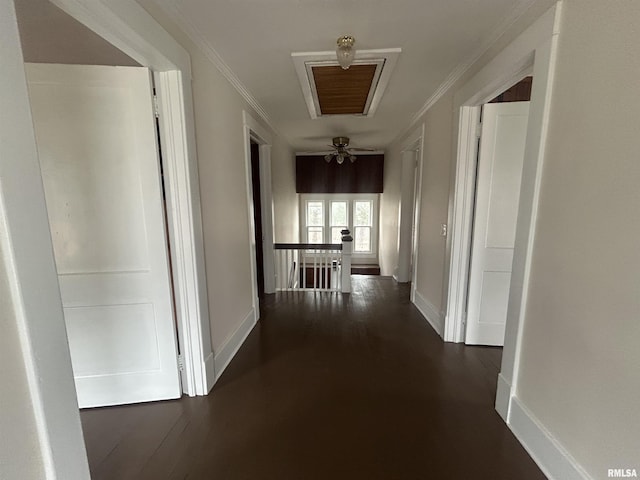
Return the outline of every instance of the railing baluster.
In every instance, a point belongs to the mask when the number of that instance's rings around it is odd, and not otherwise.
[[[303,273],[303,281],[301,287],[301,288],[306,289],[307,287],[306,274],[307,270],[306,265],[306,255],[304,250],[301,250],[300,253],[301,259],[303,263],[301,266]]]
[[[276,278],[276,289],[281,290],[282,288],[281,276],[280,267],[280,262],[281,250],[276,250],[275,255]]]
[[[328,278],[327,263],[327,256],[328,254],[326,250],[323,254],[323,271],[324,279],[323,277],[324,285],[324,289],[327,290],[329,286]]]

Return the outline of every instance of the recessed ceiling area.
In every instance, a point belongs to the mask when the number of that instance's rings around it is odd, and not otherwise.
[[[401,52],[400,47],[374,50],[361,50],[357,52],[357,58],[349,68],[345,70],[337,62],[335,52],[293,52],[291,56],[299,82],[300,92],[305,101],[311,119],[325,119],[340,115],[345,116],[373,117],[376,112],[386,90]]]
[[[367,100],[370,94],[377,67],[377,64],[364,64],[360,65],[353,65],[346,70],[339,66],[311,66],[314,85],[321,115],[362,114],[366,113]]]
[[[552,4],[551,0],[396,0],[392,2],[384,0],[326,0],[320,1],[280,0],[261,1],[245,0],[137,0],[144,6],[151,3],[160,8],[199,45],[212,57],[221,58],[224,64],[267,114],[268,120],[295,150],[320,150],[334,136],[349,136],[355,144],[384,149],[405,129],[427,101],[454,75],[476,59],[522,16],[540,10],[542,4]],[[298,69],[292,55],[296,52],[324,52],[335,56],[336,38],[348,34],[355,38],[355,65],[364,51],[400,48],[401,52],[374,114],[311,116],[307,97],[301,86]]]

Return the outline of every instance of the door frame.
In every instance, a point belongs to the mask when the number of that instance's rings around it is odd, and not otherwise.
[[[411,275],[411,288],[410,299],[412,303],[416,304],[417,278],[417,268],[419,252],[420,224],[420,209],[422,198],[424,143],[425,124],[424,123],[407,136],[401,144],[401,153],[408,151],[416,152],[417,167],[415,171],[415,182],[414,197],[413,222],[414,224],[411,256],[412,254],[413,267]]]
[[[160,134],[167,196],[168,227],[175,295],[178,337],[182,361],[181,378],[183,392],[189,396],[206,395],[212,388],[216,378],[211,340],[208,301],[204,257],[204,250],[191,83],[192,79],[190,55],[134,0],[84,2],[80,0],[50,0],[56,5],[110,43],[153,72],[159,113]]]
[[[527,29],[454,94],[454,124],[458,125],[456,172],[452,179],[452,197],[449,219],[451,234],[447,241],[450,254],[444,341],[463,342],[470,249],[477,148],[476,131],[482,105],[525,76],[533,74],[534,78],[531,99],[515,240],[514,257],[510,288],[506,330],[501,372],[499,376],[496,409],[507,422],[510,404],[516,389],[522,328],[527,296],[541,175],[548,128],[551,99],[557,52],[562,2],[558,2]]]
[[[480,345],[503,346],[504,342],[504,336],[501,344],[497,343],[469,343],[469,327],[472,322],[469,321],[469,307],[471,300],[472,287],[482,283],[481,279],[473,276],[474,248],[478,246],[474,243],[478,240],[479,227],[477,219],[478,215],[489,214],[489,202],[485,208],[478,208],[478,188],[491,187],[492,179],[486,179],[488,183],[483,183],[478,171],[484,140],[487,133],[483,130],[487,125],[487,108],[503,105],[512,105],[512,103],[484,103],[480,106],[472,107],[478,115],[477,119],[482,118],[482,123],[472,120],[469,126],[477,125],[475,138],[467,137],[469,141],[467,146],[469,150],[476,148],[470,161],[470,169],[473,173],[473,183],[470,190],[471,195],[470,216],[469,220],[470,228],[468,237],[469,245],[467,253],[467,280],[464,285],[464,304],[463,325],[464,343],[468,345]],[[491,132],[488,137],[491,143]],[[531,103],[527,101],[517,103]]]
[[[413,259],[414,249],[413,240],[415,229],[415,217],[417,173],[418,160],[417,160],[418,148],[413,149],[405,150],[401,151],[401,182],[400,205],[398,232],[398,256],[397,265],[393,276],[396,281],[400,283],[405,283],[411,281],[413,274],[411,267]],[[409,216],[408,213],[409,206],[411,209]]]
[[[257,282],[258,284],[256,258],[255,231],[254,208],[252,182],[251,145],[252,140],[259,145],[259,171],[263,241],[263,251],[264,289],[267,294],[275,292],[275,268],[273,218],[273,206],[271,172],[271,157],[272,135],[248,112],[243,110],[243,128],[247,207],[250,240],[249,253],[251,266],[252,304],[256,322],[260,316]]]

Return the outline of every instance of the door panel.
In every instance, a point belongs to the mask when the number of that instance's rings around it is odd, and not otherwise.
[[[477,173],[477,180],[468,300],[466,339],[466,344],[503,345],[507,311],[517,216],[528,115],[529,102],[487,104],[483,106],[483,115]]]
[[[176,338],[171,301],[168,262],[150,73],[146,68],[31,64],[26,66],[43,180],[78,398],[81,408],[175,398],[181,395],[177,363]]]

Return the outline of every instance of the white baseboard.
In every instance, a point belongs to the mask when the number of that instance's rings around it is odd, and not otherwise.
[[[418,291],[414,289],[414,295],[413,302],[414,304],[420,312],[426,319],[435,331],[442,337],[444,333],[444,320],[442,315],[437,310],[434,305],[424,298]]]
[[[511,398],[511,385],[501,373],[500,373],[498,377],[496,399],[495,404],[495,408],[498,413],[507,424],[508,418],[510,402]]]
[[[214,383],[218,380],[239,349],[242,345],[253,328],[256,325],[257,319],[255,310],[252,308],[245,318],[236,329],[233,334],[229,336],[220,350],[214,357],[215,375]]]
[[[212,351],[203,362],[203,367],[205,375],[205,381],[206,395],[210,392],[213,387],[215,383],[216,375],[214,355]]]
[[[540,422],[516,397],[511,397],[509,412],[509,426],[518,439],[549,480],[594,480],[578,463]]]

